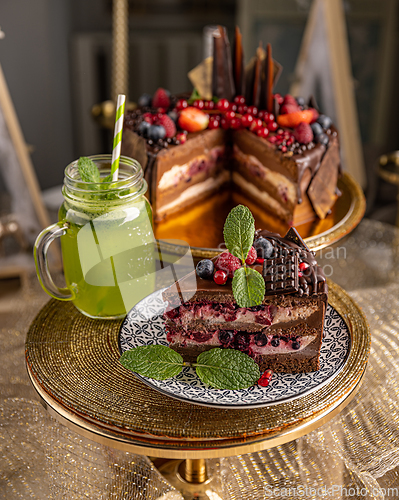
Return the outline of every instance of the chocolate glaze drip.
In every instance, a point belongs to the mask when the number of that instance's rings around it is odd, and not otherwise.
[[[317,263],[314,252],[310,251],[295,229],[295,240],[294,242],[291,229],[284,238],[278,234],[270,232],[266,230],[257,230],[255,233],[255,240],[261,237],[268,239],[272,244],[275,251],[270,259],[278,259],[281,255],[285,255],[294,253],[297,254],[299,263],[304,263],[304,270],[299,272],[303,275],[299,276],[298,287],[296,291],[300,296],[305,295],[307,296],[327,293],[327,285],[325,276],[323,270]],[[292,290],[288,290],[284,293],[292,293]]]

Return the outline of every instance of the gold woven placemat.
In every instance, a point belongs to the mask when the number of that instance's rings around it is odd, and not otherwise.
[[[370,349],[370,335],[366,320],[354,301],[338,286],[330,282],[329,302],[344,319],[351,332],[352,346],[348,359],[343,369],[332,381],[313,393],[290,402],[264,408],[245,410],[226,410],[210,408],[181,402],[163,395],[145,385],[119,363],[118,336],[121,321],[105,321],[93,320],[82,315],[69,303],[52,300],[41,310],[28,331],[26,343],[26,361],[31,378],[42,397],[49,404],[55,403],[57,407],[76,417],[83,428],[87,424],[116,438],[167,448],[214,448],[231,446],[257,440],[267,439],[271,436],[298,429],[298,434],[290,434],[290,440],[304,433],[299,430],[305,425],[323,418],[339,406],[357,385],[365,370]]]

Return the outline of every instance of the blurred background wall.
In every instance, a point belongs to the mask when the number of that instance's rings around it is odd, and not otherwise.
[[[112,0],[0,0],[0,25],[6,36],[0,42],[0,60],[27,143],[32,146],[32,158],[41,188],[45,190],[62,183],[64,166],[79,156],[111,151],[110,134],[99,126],[91,116],[92,105],[110,99]],[[311,2],[306,0],[163,0],[129,0],[129,99],[134,102],[142,92],[152,93],[161,85],[173,93],[190,90],[186,72],[200,62],[203,55],[203,26],[211,24],[224,24],[231,35],[236,23],[243,30],[247,61],[252,56],[259,40],[272,43],[274,56],[285,68],[276,90],[281,93],[287,92],[293,80],[293,74]],[[396,82],[398,78],[399,0],[346,0],[344,3],[362,143],[368,178],[369,209],[380,218],[385,218],[384,206],[395,201],[396,189],[375,177],[375,164],[379,155],[399,148],[399,102]]]

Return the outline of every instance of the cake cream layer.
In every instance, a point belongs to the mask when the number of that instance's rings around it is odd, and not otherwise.
[[[158,207],[157,214],[157,219],[161,219],[172,213],[173,213],[193,204],[195,201],[203,199],[216,191],[230,180],[230,174],[228,171],[222,170],[217,177],[210,177],[202,182],[193,185],[183,191],[179,196],[163,206]]]
[[[215,325],[219,328],[227,328],[260,330],[266,327],[273,326],[279,324],[291,324],[299,320],[303,321],[309,318],[317,312],[319,307],[319,301],[311,299],[301,304],[293,305],[291,304],[286,307],[280,307],[273,304],[268,305],[266,304],[252,308],[242,308],[234,304],[222,303],[203,302],[195,303],[191,302],[181,305],[178,309],[174,309],[166,313],[166,315],[174,325],[183,329],[187,329],[194,323],[205,328],[211,329]]]

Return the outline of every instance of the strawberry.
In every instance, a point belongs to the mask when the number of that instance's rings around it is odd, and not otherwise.
[[[234,272],[242,266],[240,259],[239,259],[226,251],[220,254],[215,261],[214,265],[217,270],[221,270],[226,272],[229,277],[233,278]]]
[[[286,103],[288,104],[283,104],[280,110],[280,114],[287,114],[296,112],[301,110],[297,104]]]
[[[298,111],[291,113],[283,115],[278,115],[277,120],[278,124],[282,127],[286,127],[293,128],[297,127],[301,122],[308,123],[308,124],[312,122],[314,115],[313,111],[309,110]]]
[[[197,132],[206,129],[208,125],[209,121],[209,116],[205,113],[197,108],[191,107],[187,107],[181,111],[178,121],[179,126],[184,130],[191,132]]]
[[[157,108],[169,108],[170,104],[170,101],[169,92],[162,88],[158,88],[155,93],[152,99],[152,107]]]
[[[164,127],[166,132],[166,137],[168,138],[174,137],[176,134],[176,128],[175,124],[171,118],[168,115],[164,114],[159,117],[158,118],[158,123]]]
[[[297,141],[302,144],[306,144],[310,143],[313,139],[313,132],[309,124],[310,123],[301,122],[296,128],[294,131],[294,136],[296,140]]]
[[[313,114],[313,118],[311,122],[312,123],[316,122],[317,118],[318,120],[319,115],[318,111],[314,108],[309,108],[309,112],[310,110]]]

